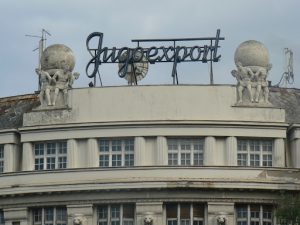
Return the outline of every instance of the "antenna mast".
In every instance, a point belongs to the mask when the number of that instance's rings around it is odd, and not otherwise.
[[[35,35],[24,35],[27,37],[39,38],[40,39],[39,42],[39,46],[32,51],[34,51],[39,50],[38,67],[40,70],[41,68],[41,60],[42,54],[44,50],[46,47],[47,34],[49,36],[51,36],[51,35],[47,30],[43,29],[42,29],[41,36]],[[39,83],[38,90],[42,89],[41,88],[41,82],[39,79]]]
[[[287,88],[287,86],[293,84],[294,82],[293,64],[293,52],[292,50],[288,48],[284,48],[285,60],[285,72],[283,73],[281,78],[279,82],[276,86],[280,87],[284,86],[283,87]]]

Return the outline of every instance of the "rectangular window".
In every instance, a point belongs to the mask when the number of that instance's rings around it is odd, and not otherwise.
[[[99,166],[102,167],[119,167],[124,166],[129,167],[134,166],[134,139],[115,139],[109,140],[101,139],[98,141],[99,147]]]
[[[271,167],[273,164],[273,141],[271,140],[254,140],[241,139],[237,141],[237,165],[240,166],[265,167]]]
[[[38,143],[34,143],[35,166],[35,170],[47,170],[60,169],[67,168],[67,143],[66,141],[62,141],[60,142]]]
[[[0,173],[3,173],[4,171],[4,145],[0,145]]]
[[[98,225],[134,225],[134,211],[135,209],[134,204],[113,204],[111,205],[101,205],[97,207],[98,223]]]
[[[4,225],[5,223],[4,217],[4,213],[3,210],[0,210],[0,225]]]
[[[236,224],[239,225],[272,225],[273,223],[273,207],[270,205],[246,205],[240,204],[242,205],[236,205]]]
[[[173,138],[169,138],[167,142],[168,144],[168,165],[171,165],[176,166],[174,165],[188,166],[192,165],[197,166],[202,166],[203,164],[204,139],[199,139],[189,138],[185,139]]]
[[[43,208],[36,208],[32,209],[33,221],[33,225],[67,225],[67,211],[66,207],[47,207]]]
[[[204,225],[205,223],[204,217],[205,213],[205,205],[200,203],[167,203],[165,206],[166,209],[167,225]]]

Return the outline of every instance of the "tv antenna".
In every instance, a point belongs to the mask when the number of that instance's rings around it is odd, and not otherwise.
[[[288,48],[284,48],[285,60],[285,72],[283,73],[281,78],[279,82],[276,86],[279,87],[287,87],[287,85],[290,85],[294,83],[293,63],[293,52],[292,50]]]
[[[37,48],[33,49],[33,51],[39,50],[38,67],[38,69],[41,69],[41,57],[43,52],[46,47],[47,34],[48,36],[52,36],[51,35],[47,30],[43,29],[42,28],[41,36],[37,35],[29,35],[27,34],[24,36],[28,37],[37,38],[41,39],[39,40],[39,44]],[[42,89],[41,88],[41,82],[39,77],[39,85],[38,90]]]

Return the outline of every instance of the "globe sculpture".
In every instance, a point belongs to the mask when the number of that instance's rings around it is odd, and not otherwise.
[[[235,52],[234,59],[236,66],[239,61],[242,65],[242,66],[251,68],[255,73],[259,67],[263,67],[267,68],[270,64],[269,59],[269,54],[268,50],[261,42],[254,40],[250,40],[244,42],[239,45]]]
[[[64,69],[66,65],[70,71],[73,71],[75,64],[75,57],[73,52],[70,48],[65,45],[61,44],[55,44],[46,48],[43,53],[41,57],[41,69],[45,71],[49,71],[60,69]]]
[[[237,79],[237,104],[248,105],[254,105],[261,104],[269,105],[269,94],[268,83],[266,79],[269,72],[272,66],[269,61],[269,54],[268,50],[261,42],[253,40],[249,40],[244,42],[239,45],[235,52],[234,59],[237,69],[231,71],[232,75]]]
[[[64,107],[68,105],[68,90],[72,88],[73,83],[75,79],[78,79],[80,73],[72,73],[75,65],[75,58],[72,50],[68,47],[62,44],[57,44],[47,47],[43,52],[41,58],[41,68],[37,68],[36,72],[39,76],[40,85],[41,85],[39,97],[41,103],[41,107],[51,107],[55,106]]]

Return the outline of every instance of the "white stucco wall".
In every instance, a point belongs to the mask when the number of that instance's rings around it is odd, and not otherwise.
[[[285,113],[283,109],[268,107],[241,107],[235,106],[236,98],[236,89],[232,86],[127,86],[123,87],[115,87],[93,88],[74,89],[70,91],[70,109],[68,110],[45,111],[35,111],[24,115],[24,126],[40,125],[45,124],[80,123],[111,122],[150,121],[238,121],[265,122],[284,122],[285,118]]]

